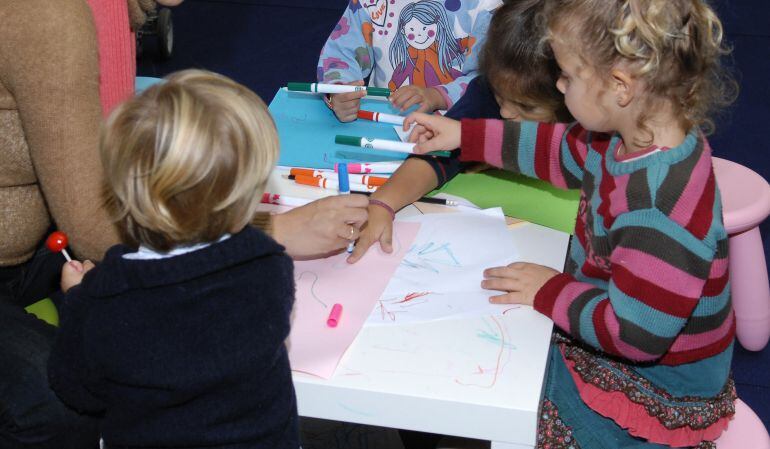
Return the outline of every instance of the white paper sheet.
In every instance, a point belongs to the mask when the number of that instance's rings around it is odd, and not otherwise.
[[[500,293],[482,289],[480,285],[485,268],[506,265],[519,259],[518,255],[501,210],[497,208],[476,212],[463,212],[447,214],[431,214],[412,217],[405,220],[421,223],[420,232],[398,268],[367,321],[366,325],[381,324],[400,324],[468,316],[500,315],[518,306],[489,304],[488,298]]]

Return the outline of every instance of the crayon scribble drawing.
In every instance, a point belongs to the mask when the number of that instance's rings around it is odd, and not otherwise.
[[[452,250],[452,244],[449,242],[438,243],[431,241],[424,244],[418,245],[413,245],[408,252],[401,264],[402,265],[410,268],[432,272],[437,274],[441,272],[442,267],[462,268],[462,265]]]
[[[488,342],[496,347],[496,354],[492,360],[484,361],[477,364],[474,370],[466,375],[455,378],[454,381],[459,385],[468,387],[493,388],[504,369],[512,357],[512,351],[516,351],[516,346],[510,342],[511,338],[502,323],[495,317],[489,317],[483,320],[485,327],[477,331],[477,338]]]
[[[426,296],[431,294],[433,292],[413,292],[401,297],[396,297],[378,300],[378,304],[375,311],[379,313],[382,321],[388,321],[395,322],[397,319],[397,314],[407,312],[409,308],[427,302]]]
[[[300,283],[303,277],[310,279],[310,284],[307,290],[309,294],[315,301],[321,305],[326,309],[328,308],[328,303],[320,299],[315,289],[319,279],[318,274],[314,272],[310,271],[304,271],[296,275],[295,273],[295,280],[296,286],[298,293],[302,288],[304,292],[304,287],[300,287],[305,283]],[[332,303],[335,301],[331,301]]]

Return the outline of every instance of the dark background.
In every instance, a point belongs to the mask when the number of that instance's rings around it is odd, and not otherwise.
[[[290,81],[314,81],[318,55],[323,44],[347,5],[347,0],[188,0],[173,10],[175,53],[171,60],[163,62],[156,58],[155,39],[147,39],[138,69],[139,75],[161,77],[172,71],[187,68],[203,68],[227,75],[251,88],[269,103],[278,88]],[[735,49],[728,62],[741,86],[740,94],[736,102],[717,123],[716,133],[709,138],[715,155],[735,161],[753,169],[766,179],[770,179],[770,143],[764,138],[770,125],[770,0],[721,0],[712,2],[723,22],[727,41]],[[739,396],[748,403],[770,429],[770,349],[755,353],[744,351],[737,343],[733,368]],[[770,252],[770,220],[766,220],[761,227],[766,257]]]

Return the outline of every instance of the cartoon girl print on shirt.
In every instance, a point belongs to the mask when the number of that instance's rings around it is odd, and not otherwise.
[[[463,64],[468,38],[460,39],[455,38],[444,7],[439,1],[425,0],[407,5],[400,13],[397,32],[390,46],[390,62],[394,70],[389,85],[390,90],[398,89],[408,78],[409,84],[427,87],[446,84],[463,74],[452,66]]]

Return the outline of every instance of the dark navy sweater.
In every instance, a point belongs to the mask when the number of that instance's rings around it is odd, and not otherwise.
[[[259,230],[249,227],[228,239],[193,252],[158,260],[128,260],[121,257],[132,249],[119,245],[109,249],[102,263],[86,275],[82,283],[68,291],[61,309],[61,328],[49,362],[50,384],[63,401],[79,411],[103,414],[102,436],[110,447],[263,448],[278,449],[299,447],[296,404],[286,346],[294,295],[293,265],[283,247]]]

